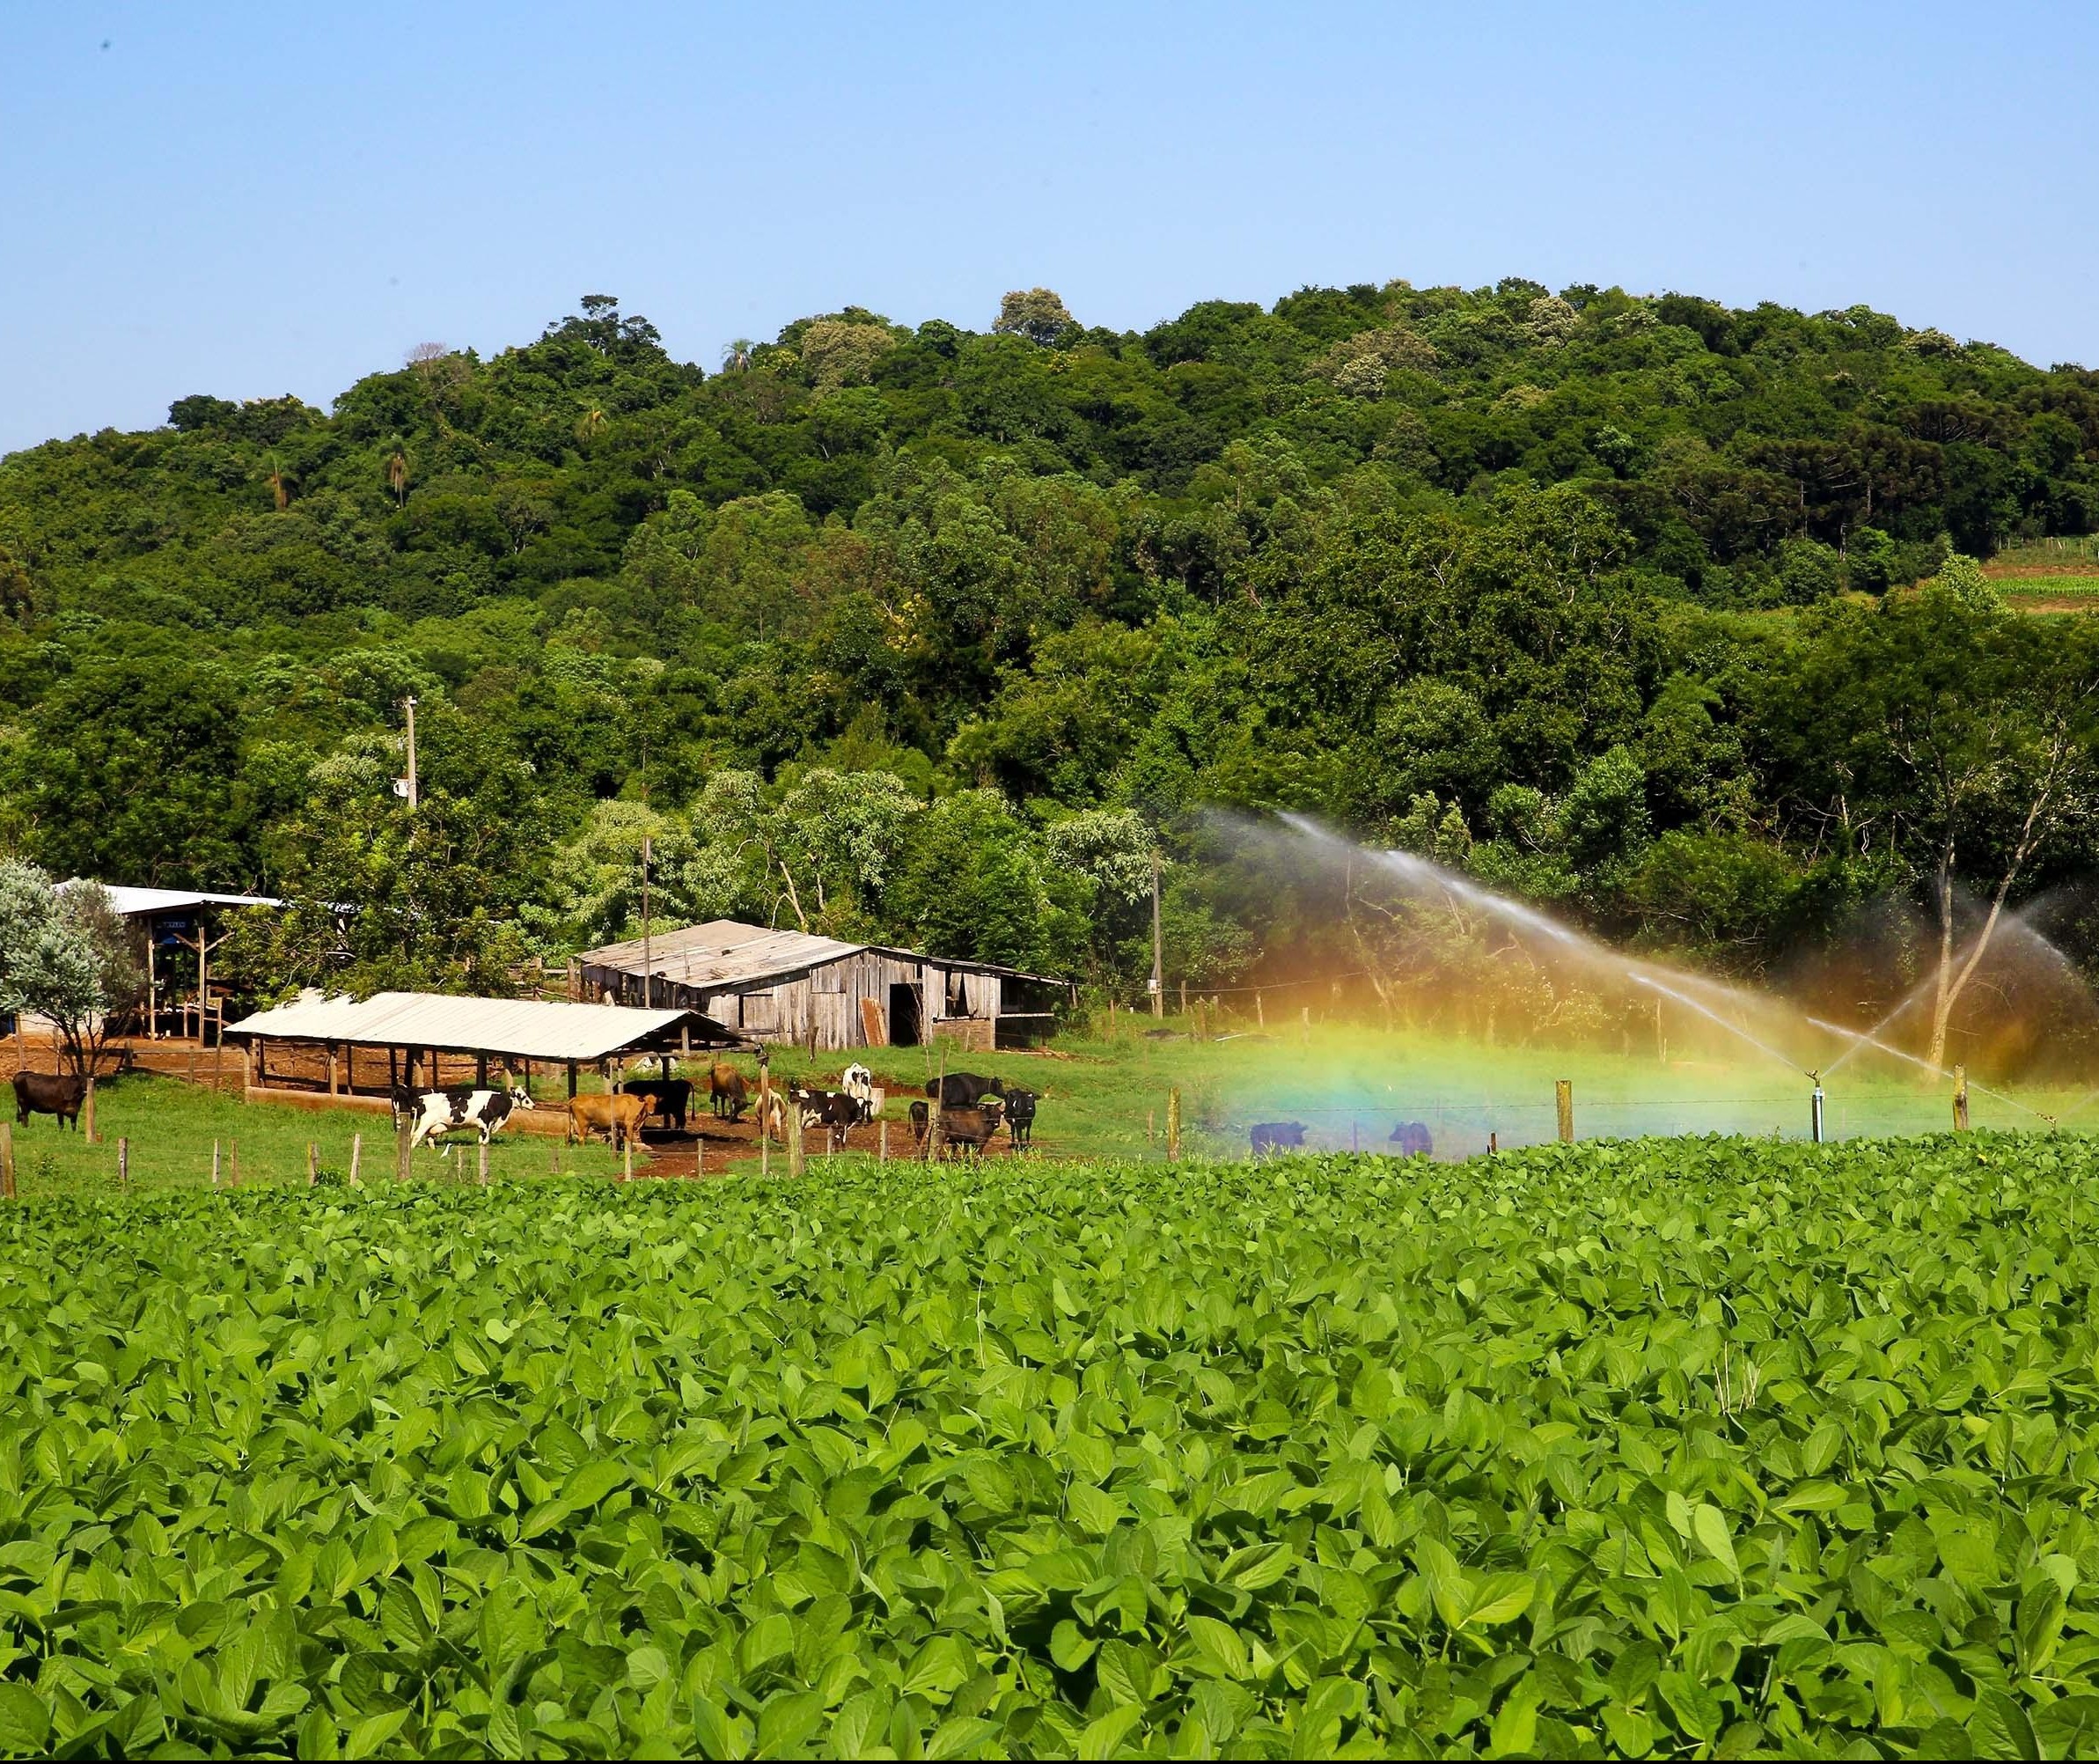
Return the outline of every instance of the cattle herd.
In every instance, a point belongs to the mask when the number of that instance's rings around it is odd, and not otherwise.
[[[784,1144],[791,1120],[804,1131],[821,1128],[832,1150],[844,1150],[850,1130],[880,1118],[887,1099],[868,1067],[856,1062],[845,1068],[836,1090],[794,1082],[774,1086],[762,1065],[756,1087],[734,1065],[715,1064],[704,1080],[714,1117],[738,1124],[757,1092],[760,1131],[767,1138]],[[943,1150],[948,1155],[983,1151],[1002,1127],[1016,1150],[1030,1144],[1038,1095],[980,1075],[956,1072],[926,1084],[926,1096],[941,1100]],[[684,1077],[626,1081],[611,1092],[574,1097],[568,1101],[567,1140],[576,1143],[601,1135],[616,1150],[638,1141],[652,1121],[661,1128],[685,1132],[695,1084]],[[436,1143],[454,1131],[474,1130],[484,1145],[517,1112],[536,1106],[522,1086],[395,1089],[392,1097],[395,1124],[411,1123],[411,1147]],[[25,1078],[46,1087],[76,1082],[25,1074],[15,1084],[25,1120],[31,1106],[51,1113],[66,1097],[44,1088],[25,1092]],[[932,1116],[927,1102],[914,1101],[908,1113],[921,1156],[928,1155]]]

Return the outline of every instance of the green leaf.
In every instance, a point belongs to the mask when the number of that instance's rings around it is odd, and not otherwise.
[[[1097,1665],[1097,1679],[1101,1688],[1114,1702],[1143,1706],[1150,1702],[1150,1672],[1148,1661],[1137,1649],[1120,1640],[1110,1640],[1103,1644]]]
[[[370,1759],[378,1756],[380,1749],[407,1725],[411,1711],[406,1709],[394,1709],[361,1718],[349,1729],[342,1754],[349,1759]]]
[[[587,1463],[576,1471],[562,1488],[559,1498],[571,1511],[595,1507],[610,1494],[630,1481],[628,1471],[616,1460],[599,1459]]]
[[[1487,1627],[1514,1621],[1530,1606],[1537,1590],[1536,1577],[1527,1573],[1504,1572],[1487,1577],[1469,1590],[1467,1612],[1459,1627],[1468,1628]]]
[[[2063,1589],[2054,1579],[2044,1577],[2021,1597],[2015,1616],[2022,1668],[2029,1675],[2042,1672],[2055,1654],[2062,1635],[2067,1604]]]
[[[1449,1548],[1433,1537],[1418,1538],[1413,1551],[1415,1562],[1426,1583],[1436,1612],[1449,1628],[1462,1628],[1471,1609],[1469,1590],[1464,1571]]]
[[[736,1729],[742,1724],[733,1724],[718,1702],[704,1695],[694,1697],[690,1709],[694,1735],[694,1746],[700,1756],[711,1760],[736,1760],[744,1757],[744,1748]]]
[[[1656,1681],[1659,1691],[1680,1726],[1695,1739],[1707,1743],[1718,1735],[1724,1717],[1720,1702],[1703,1682],[1685,1672],[1671,1671],[1661,1673]]]
[[[1534,1676],[1527,1673],[1509,1692],[1496,1712],[1491,1726],[1489,1744],[1492,1752],[1501,1757],[1516,1757],[1530,1753],[1535,1744],[1541,1687]]]
[[[14,1682],[0,1682],[0,1753],[16,1756],[34,1756],[43,1753],[51,1728],[50,1714],[40,1699],[28,1686]]]
[[[1289,1574],[1298,1558],[1288,1544],[1270,1542],[1248,1546],[1234,1550],[1223,1563],[1220,1578],[1228,1584],[1249,1591],[1259,1591],[1277,1583]]]
[[[1993,1686],[1978,1690],[1967,1729],[1978,1759],[2036,1760],[2040,1753],[2035,1734],[2024,1713],[2007,1694]]]
[[[1081,1734],[1076,1755],[1080,1760],[1104,1760],[1114,1758],[1127,1738],[1143,1721],[1144,1710],[1140,1705],[1122,1705],[1090,1722]]]
[[[1076,1672],[1093,1656],[1097,1646],[1095,1639],[1084,1633],[1075,1622],[1069,1619],[1060,1620],[1053,1629],[1049,1644],[1049,1651],[1053,1661],[1063,1672]]]
[[[1655,1738],[1655,1724],[1644,1711],[1617,1703],[1606,1703],[1602,1709],[1602,1716],[1612,1744],[1625,1757],[1635,1759],[1646,1757],[1653,1749]]]
[[[803,1743],[823,1720],[824,1698],[814,1691],[782,1692],[771,1699],[759,1713],[756,1757],[768,1759],[804,1756]]]
[[[1692,1515],[1692,1528],[1699,1544],[1739,1584],[1742,1577],[1729,1527],[1725,1517],[1717,1507],[1708,1503],[1699,1503]]]

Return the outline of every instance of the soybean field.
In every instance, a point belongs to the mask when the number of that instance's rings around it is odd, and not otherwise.
[[[0,1215],[0,1753],[495,1757],[1550,1755],[2073,1755],[2099,1745],[2099,1346],[2095,1158],[2080,1140],[1989,1135],[1828,1146],[1706,1139],[1554,1146],[1455,1165],[1335,1156],[1266,1164],[818,1167],[799,1183],[518,1183],[42,1194]]]

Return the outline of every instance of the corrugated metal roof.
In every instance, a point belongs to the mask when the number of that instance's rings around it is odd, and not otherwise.
[[[203,904],[236,907],[275,907],[283,904],[277,898],[114,885],[99,884],[111,899],[116,913],[126,917],[194,910]],[[59,885],[62,890],[86,885],[81,878]]]
[[[974,973],[991,974],[1061,986],[1064,982],[990,962],[934,956],[892,946],[851,943],[793,930],[776,930],[730,920],[721,920],[653,935],[647,953],[655,977],[701,989],[738,987],[786,979],[865,952]],[[576,959],[583,965],[613,969],[637,976],[642,973],[644,944],[638,938],[586,951]]]
[[[695,1042],[743,1046],[743,1038],[697,1011],[393,992],[362,1000],[309,994],[292,1003],[259,1012],[227,1027],[229,1036],[342,1042],[510,1055],[526,1059],[591,1062],[605,1058],[654,1039],[671,1040],[683,1024]]]
[[[654,935],[648,944],[648,956],[656,976],[699,989],[736,984],[799,973],[860,953],[866,946],[794,930],[780,930],[724,919]],[[588,952],[579,959],[586,964],[641,974],[645,944],[636,938]]]

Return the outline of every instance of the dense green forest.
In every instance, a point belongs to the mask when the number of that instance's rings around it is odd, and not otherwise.
[[[1297,810],[1466,869],[1619,936],[1755,973],[1844,933],[1875,902],[1909,901],[1931,925],[2000,890],[2015,903],[2091,868],[2095,651],[2086,622],[2007,614],[1974,562],[2010,542],[2099,530],[2099,373],[2023,361],[1862,308],[1820,314],[1508,280],[1492,288],[1308,288],[1273,305],[1207,302],[1141,334],[1087,328],[1046,290],[1013,295],[985,332],[848,309],[730,349],[717,371],[672,360],[653,326],[605,296],[491,360],[429,344],[319,410],[295,400],[180,399],[162,429],[57,440],[0,459],[0,844],[67,874],[271,891],[296,905],[235,952],[252,981],[501,986],[529,956],[554,956],[635,926],[642,835],[654,835],[659,922],[721,913],[917,942],[1129,987],[1147,966],[1150,852],[1166,853],[1169,972],[1207,985],[1303,965],[1425,960],[1393,917],[1357,915],[1349,885],[1275,876],[1268,847],[1214,809]],[[422,802],[413,816],[394,793],[406,697],[416,698]]]

